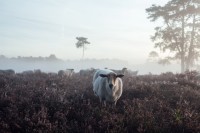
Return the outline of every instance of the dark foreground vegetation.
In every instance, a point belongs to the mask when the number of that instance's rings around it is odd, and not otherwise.
[[[149,75],[133,77],[124,77],[124,90],[122,96],[118,101],[117,106],[114,108],[110,106],[105,107],[101,107],[99,103],[99,99],[95,96],[92,90],[92,76],[82,77],[76,74],[71,77],[59,77],[54,74],[37,73],[29,74],[0,74],[0,133],[9,132],[39,132],[43,133],[58,132],[149,132],[172,132],[176,133],[191,132],[200,132],[200,87],[197,82],[199,80],[195,78],[194,73],[191,72],[186,74],[178,74],[166,73],[159,75]]]

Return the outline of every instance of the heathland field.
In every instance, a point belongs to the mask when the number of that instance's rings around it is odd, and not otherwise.
[[[114,107],[109,104],[106,106],[100,106],[99,99],[94,94],[92,88],[92,75],[81,76],[77,73],[70,77],[60,77],[55,74],[48,74],[40,72],[39,73],[21,74],[0,74],[0,133],[15,132],[39,132],[43,133],[58,132],[138,132],[170,132],[179,133],[188,132],[195,133],[200,132],[200,87],[198,81],[199,79],[195,78],[195,72],[191,72],[183,74],[164,73],[160,75],[141,75],[133,77],[124,76],[122,79],[124,84],[122,96],[118,101],[116,107]]]

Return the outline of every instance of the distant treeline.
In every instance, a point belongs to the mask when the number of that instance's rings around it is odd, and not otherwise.
[[[129,67],[129,65],[127,61],[116,59],[94,59],[74,60],[69,60],[71,59],[66,60],[60,59],[55,56],[57,55],[51,54],[50,56],[46,57],[40,57],[42,56],[37,57],[33,57],[31,56],[27,57],[23,57],[21,56],[9,58],[3,55],[0,55],[0,69],[4,70],[8,69],[12,69],[16,71],[16,72],[20,72],[28,70],[32,70],[39,69],[45,72],[56,72],[60,70],[70,69],[74,69],[77,73],[80,69],[97,68],[104,68],[121,69],[124,67],[130,68]]]
[[[42,56],[34,57],[33,56],[25,57],[21,56],[9,58],[3,55],[0,55],[0,60],[13,60],[28,61],[61,61],[61,59],[59,59],[53,54],[49,55],[51,56],[45,57],[40,57]]]

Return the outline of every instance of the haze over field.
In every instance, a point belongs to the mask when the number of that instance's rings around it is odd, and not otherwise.
[[[127,64],[123,64],[111,65],[117,68],[121,68],[121,66],[125,66],[131,69],[136,70],[141,69],[141,73],[147,73],[151,71],[158,73],[166,71],[180,72],[178,65],[172,65],[163,67],[148,61],[149,54],[154,48],[154,44],[149,37],[155,33],[154,28],[163,21],[151,22],[147,19],[148,15],[145,10],[153,4],[159,5],[163,5],[167,3],[167,0],[136,1],[128,0],[124,1],[116,0],[103,1],[85,0],[87,1],[79,0],[72,1],[66,0],[20,0],[16,1],[14,0],[7,0],[5,1],[0,1],[0,55],[4,55],[9,58],[21,56],[22,57],[47,57],[51,54],[54,54],[58,58],[65,61],[68,60],[80,60],[82,56],[82,48],[78,49],[75,44],[77,43],[76,37],[86,37],[90,43],[86,46],[84,59],[90,59],[100,60],[104,59],[113,60],[119,60],[127,62]],[[106,64],[102,64],[98,66],[95,64],[86,64],[82,68],[93,66],[96,67],[106,66]],[[67,65],[71,67],[76,65]],[[1,67],[0,69],[5,69],[5,67]],[[10,65],[2,65],[6,67]],[[9,68],[13,68],[11,65]]]
[[[63,70],[67,68],[69,69],[72,68],[77,72],[78,72],[82,69],[97,68],[102,69],[106,68],[115,69],[121,69],[124,67],[128,68],[130,70],[139,71],[138,73],[139,75],[144,74],[149,74],[150,71],[153,74],[159,74],[162,72],[170,71],[175,72],[173,73],[179,72],[179,66],[175,64],[173,64],[165,66],[160,65],[154,62],[147,62],[144,64],[136,65],[132,65],[128,63],[128,61],[116,59],[95,59],[75,60],[62,60],[52,55],[51,55],[47,57],[25,57],[9,58],[2,56],[0,56],[0,69],[13,69],[17,72],[22,72],[26,70],[34,70],[39,69],[45,72],[58,72],[59,70]]]
[[[118,0],[103,0],[99,1],[95,0],[72,0],[74,1],[66,0],[9,0],[4,1],[0,1],[0,47],[1,45],[0,53],[8,57],[27,56],[48,56],[51,54],[55,54],[58,58],[65,59],[80,59],[82,50],[75,47],[76,39],[77,36],[82,36],[87,37],[89,42],[91,43],[87,48],[85,54],[85,58],[92,58],[101,59],[103,58],[128,60],[132,64],[140,64],[145,62],[148,56],[149,52],[154,48],[149,36],[153,34],[154,24],[149,21],[145,12],[145,8],[147,8],[153,4],[159,4],[166,3],[166,0],[137,1],[129,0],[124,1]]]

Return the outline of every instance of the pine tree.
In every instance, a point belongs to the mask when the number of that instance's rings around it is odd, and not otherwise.
[[[167,56],[164,60],[180,60],[181,62],[181,72],[183,72],[187,69],[191,69],[189,68],[194,64],[195,60],[198,60],[200,52],[199,53],[200,47],[200,32],[199,34],[200,28],[200,1],[198,0],[172,0],[163,6],[153,5],[149,8],[145,9],[148,14],[148,18],[153,22],[158,20],[159,19],[163,20],[163,25],[155,28],[155,33],[151,38],[152,40],[155,44],[155,48],[159,48],[163,52],[169,51],[173,54],[171,56]]]

